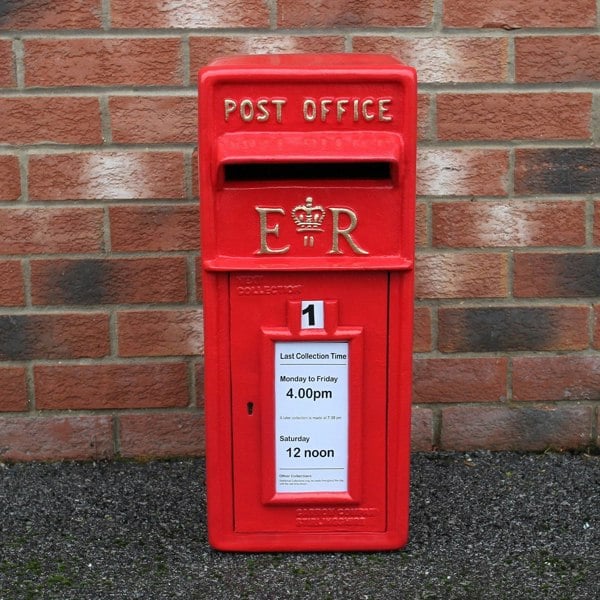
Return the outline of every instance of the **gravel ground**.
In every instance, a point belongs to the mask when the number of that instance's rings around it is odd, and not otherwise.
[[[126,462],[0,465],[0,600],[19,599],[236,599],[428,599],[600,599],[600,456],[566,454],[443,453],[414,455],[412,469],[411,541],[403,552],[359,553],[234,554],[212,551],[207,544],[205,520],[204,462],[199,460],[138,463]]]

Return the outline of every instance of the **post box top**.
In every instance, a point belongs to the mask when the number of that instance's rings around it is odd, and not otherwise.
[[[299,131],[305,134],[318,131],[355,131],[360,129],[401,132],[405,139],[410,138],[416,109],[416,74],[414,69],[403,64],[391,55],[375,54],[283,54],[279,55],[242,55],[217,59],[199,71],[199,114],[201,125],[201,136],[210,146],[222,134],[237,133]]]
[[[201,69],[199,80],[199,126],[200,187],[202,192],[203,262],[206,269],[236,270],[273,269],[411,269],[414,253],[415,143],[416,133],[416,72],[390,55],[356,54],[240,55],[222,58]]]
[[[217,66],[223,68],[269,68],[312,69],[379,68],[397,68],[404,65],[392,55],[384,54],[363,54],[347,53],[325,54],[308,54],[267,54],[230,56],[218,58],[212,62],[210,66]]]
[[[200,79],[218,72],[226,76],[235,76],[236,72],[245,77],[250,73],[280,76],[304,75],[308,73],[319,74],[336,74],[341,75],[347,73],[355,77],[358,71],[362,74],[369,73],[380,76],[402,72],[403,76],[415,77],[415,72],[413,68],[405,65],[393,56],[384,54],[367,54],[340,53],[336,54],[283,54],[241,55],[218,58],[200,70]]]

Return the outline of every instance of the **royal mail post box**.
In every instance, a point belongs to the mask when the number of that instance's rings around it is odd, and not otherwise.
[[[205,390],[209,542],[221,550],[261,551],[375,550],[399,548],[407,542],[408,516],[414,237],[416,95],[415,72],[387,55],[321,55],[241,56],[218,60],[199,72],[199,155],[205,342]]]

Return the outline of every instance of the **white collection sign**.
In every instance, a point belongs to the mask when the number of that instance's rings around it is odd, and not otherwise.
[[[275,342],[275,445],[276,493],[323,492],[346,492],[348,488],[348,380],[349,342]]]

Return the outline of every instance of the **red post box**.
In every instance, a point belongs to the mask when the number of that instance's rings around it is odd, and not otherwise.
[[[209,543],[217,549],[246,551],[371,550],[399,548],[407,542],[408,519],[414,236],[416,84],[414,70],[385,55],[322,55],[240,56],[216,61],[199,72],[201,230],[205,327],[205,377]]]

